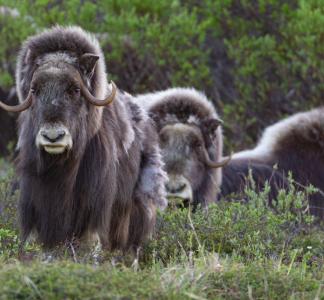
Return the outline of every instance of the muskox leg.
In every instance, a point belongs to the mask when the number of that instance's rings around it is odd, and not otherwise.
[[[103,246],[112,250],[118,249],[127,250],[127,243],[129,232],[130,217],[131,209],[131,204],[119,202],[117,200],[113,206],[111,219],[109,231],[109,242],[103,243]],[[106,239],[102,237],[101,240],[103,241]],[[100,234],[101,237],[104,235]]]
[[[133,251],[136,253],[137,248],[142,245],[146,238],[148,238],[152,234],[156,219],[156,208],[153,204],[151,199],[140,199],[136,198],[134,202],[132,209],[130,218],[129,231],[129,236],[127,244],[127,248]]]
[[[20,242],[18,250],[18,254],[19,258],[23,258],[24,254],[24,247],[28,238],[30,235],[34,227],[35,223],[35,212],[33,207],[29,198],[21,194],[18,208],[19,210],[19,218],[21,231],[20,236]]]

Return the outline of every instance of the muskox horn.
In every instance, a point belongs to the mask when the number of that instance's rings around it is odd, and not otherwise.
[[[114,82],[112,80],[111,82],[112,90],[109,96],[102,100],[98,99],[91,95],[91,94],[82,81],[81,79],[81,91],[84,97],[92,104],[96,106],[104,106],[108,105],[112,103],[114,99],[116,94],[117,88]]]
[[[11,112],[19,112],[23,111],[27,109],[31,106],[33,98],[32,91],[33,90],[30,90],[28,95],[25,101],[17,105],[13,106],[8,105],[0,101],[0,107],[5,110]]]
[[[230,156],[224,158],[220,161],[219,162],[215,162],[211,160],[206,149],[201,149],[203,150],[199,153],[201,154],[200,156],[204,163],[209,167],[214,168],[218,168],[226,166],[230,161],[232,158],[232,154],[230,154]]]

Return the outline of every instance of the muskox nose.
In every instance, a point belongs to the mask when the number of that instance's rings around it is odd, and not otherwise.
[[[173,194],[177,194],[182,192],[186,188],[186,184],[182,182],[171,182],[171,181],[166,184],[166,189],[168,193]]]
[[[44,139],[52,143],[58,142],[63,139],[66,133],[64,130],[58,129],[56,129],[52,128],[54,129],[49,129],[45,130],[45,129],[40,132],[41,136],[45,138]]]

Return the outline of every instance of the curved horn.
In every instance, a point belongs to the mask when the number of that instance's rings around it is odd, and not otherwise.
[[[114,82],[112,80],[111,83],[112,89],[111,94],[104,99],[102,100],[98,99],[91,95],[91,94],[84,84],[82,80],[81,81],[81,91],[84,97],[92,104],[96,106],[104,106],[108,105],[112,103],[114,99],[116,94],[117,88]]]
[[[21,103],[17,105],[13,106],[8,105],[0,101],[0,107],[5,110],[9,112],[19,112],[23,111],[27,109],[31,106],[33,98],[32,95],[32,90],[30,90],[28,95],[24,102]]]
[[[230,156],[224,158],[220,161],[219,162],[215,162],[211,160],[206,149],[203,149],[201,153],[201,157],[204,163],[209,167],[214,168],[218,168],[226,166],[231,160],[232,158],[232,154],[230,154]]]

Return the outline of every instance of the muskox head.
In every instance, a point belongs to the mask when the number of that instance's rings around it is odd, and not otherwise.
[[[163,91],[140,95],[136,97],[137,102],[147,110],[155,122],[159,133],[160,145],[166,170],[168,174],[169,180],[166,187],[169,199],[169,203],[189,204],[206,206],[208,203],[216,201],[220,188],[222,176],[222,166],[226,164],[230,158],[223,158],[223,145],[222,132],[220,124],[222,123],[217,114],[214,107],[204,94],[192,88],[173,88]]]
[[[102,106],[110,104],[114,99],[116,91],[116,86],[112,83],[112,91],[105,99],[98,99],[93,96],[91,92],[92,87],[89,84],[98,60],[99,56],[92,54],[83,54],[80,58],[72,57],[65,53],[57,53],[47,54],[36,59],[35,62],[35,67],[31,74],[31,78],[25,100],[16,106],[8,106],[0,101],[0,106],[6,110],[14,112],[19,112],[27,110],[21,118],[22,127],[19,144],[23,144],[23,140],[28,139],[27,143],[33,143],[36,149],[45,155],[58,155],[67,153],[72,150],[75,144],[82,148],[86,141],[88,127],[90,123],[95,121],[89,119],[91,115],[92,106]],[[32,124],[31,128],[24,128],[24,124],[27,120],[28,125]],[[28,60],[28,56],[24,59]]]
[[[216,194],[213,190],[218,188],[218,183],[219,179],[218,169],[227,164],[230,158],[221,158],[221,141],[217,139],[212,138],[212,135],[217,134],[217,129],[220,123],[219,119],[211,119],[201,127],[194,124],[178,123],[164,125],[160,131],[160,146],[162,150],[162,154],[169,180],[166,186],[167,191],[170,202],[186,206],[190,203],[197,204],[206,204],[216,199]],[[214,147],[213,151],[209,151],[212,143]],[[212,189],[208,185],[213,185]],[[208,129],[206,126],[208,122]]]

